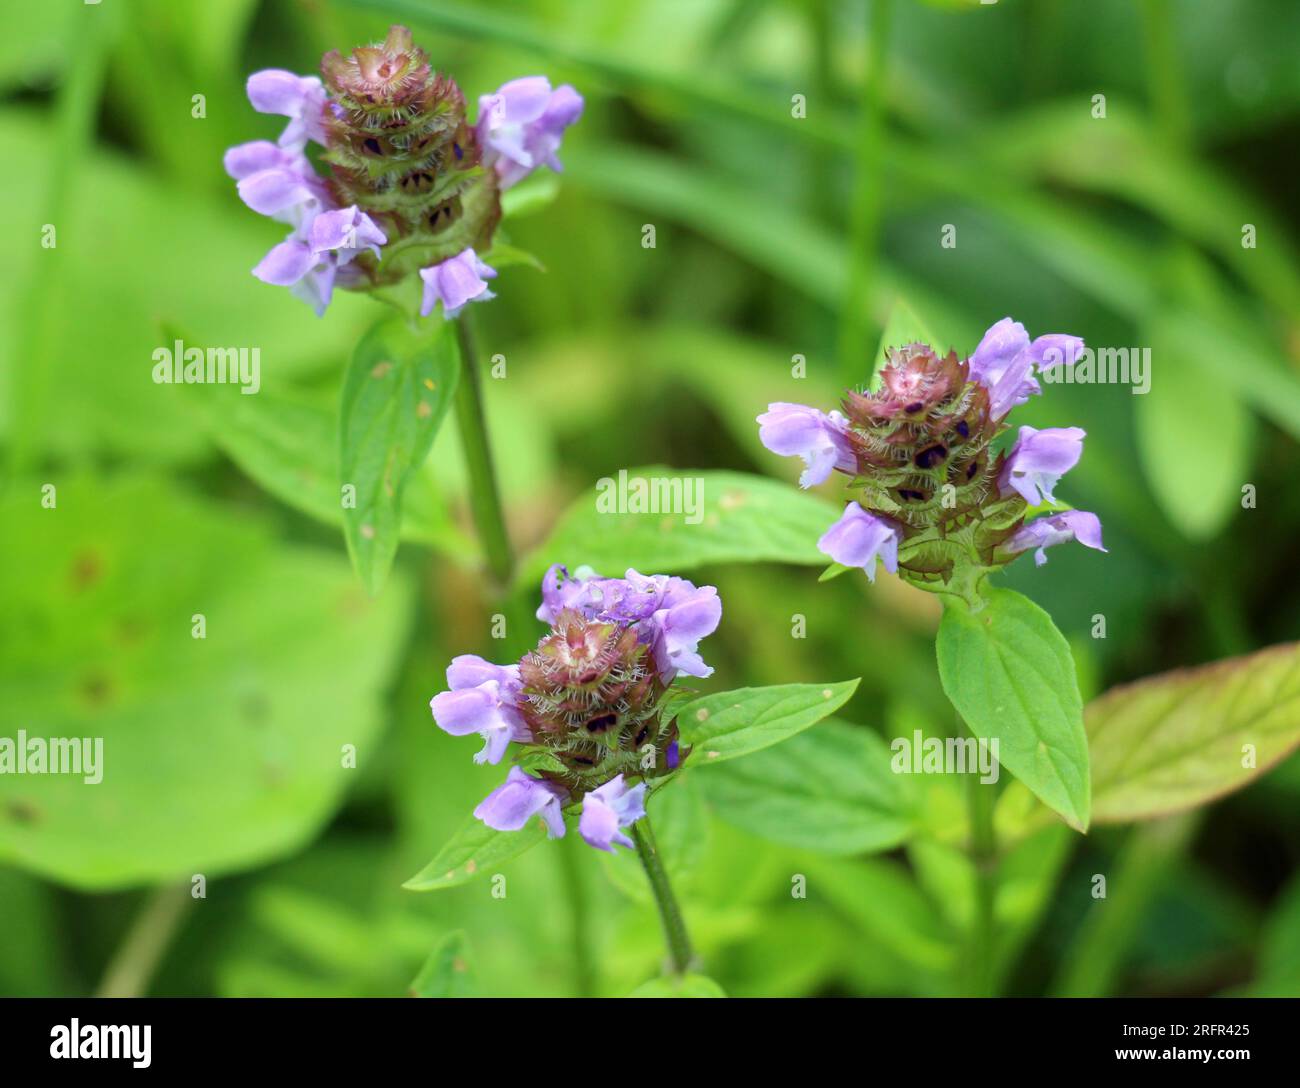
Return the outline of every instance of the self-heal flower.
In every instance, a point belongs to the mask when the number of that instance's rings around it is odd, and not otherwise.
[[[277,142],[256,141],[230,149],[224,161],[242,199],[253,210],[289,224],[294,232],[256,267],[255,274],[265,282],[287,286],[323,314],[336,288],[376,291],[408,282],[418,273],[423,278],[422,315],[441,303],[446,317],[454,317],[466,303],[494,298],[485,281],[497,273],[477,255],[489,253],[501,214],[500,190],[543,164],[559,170],[556,155],[564,129],[582,113],[582,98],[569,86],[553,90],[543,76],[514,81],[484,99],[484,116],[471,125],[462,91],[453,79],[436,71],[407,28],[394,25],[382,42],[324,54],[320,79],[273,68],[252,74],[246,87],[251,104],[260,112],[284,115],[290,121]],[[320,176],[303,152],[310,140],[324,147],[318,158],[328,176]]]
[[[1078,427],[1037,429],[1031,426],[1021,426],[1016,444],[1009,455],[999,476],[999,487],[1003,496],[1015,490],[1031,507],[1054,499],[1053,490],[1060,478],[1078,463],[1082,453],[1082,441],[1087,432]]]
[[[472,248],[467,248],[460,253],[436,265],[420,270],[419,274],[424,283],[421,316],[429,316],[437,303],[442,303],[444,318],[449,319],[456,317],[467,303],[486,301],[495,297],[485,281],[496,277],[496,271],[480,260]]]
[[[563,837],[566,829],[561,808],[568,798],[567,791],[551,782],[535,778],[515,766],[510,771],[505,782],[494,790],[475,808],[473,814],[489,827],[499,831],[517,831],[522,829],[533,816],[540,815],[546,826],[549,839]]]
[[[435,696],[429,705],[437,725],[452,736],[462,736],[477,733],[486,741],[484,747],[474,758],[475,762],[499,763],[512,740],[526,742],[533,739],[519,708],[520,686],[518,666],[497,666],[473,655],[464,655],[454,659],[446,672],[450,690]]]
[[[645,815],[645,797],[647,786],[644,782],[630,788],[625,784],[623,775],[619,774],[608,782],[587,794],[584,799],[579,825],[580,836],[591,846],[614,854],[614,843],[631,849],[635,843],[619,829],[629,826]]]
[[[486,150],[485,161],[494,166],[503,190],[517,183],[540,166],[545,165],[558,172],[562,167],[556,155],[561,143],[564,130],[580,118],[585,102],[573,87],[566,85],[552,90],[549,80],[543,75],[516,79],[504,84],[496,93],[480,97],[477,130],[479,141]]]
[[[767,412],[757,417],[760,428],[760,440],[766,448],[780,455],[801,457],[807,467],[799,479],[800,486],[806,488],[823,483],[835,469],[852,474],[856,463],[847,433],[847,419],[837,411],[825,413],[803,405],[781,402],[769,404]]]
[[[818,541],[818,548],[835,562],[848,567],[860,567],[865,571],[870,581],[874,582],[878,558],[889,573],[898,573],[898,549],[902,534],[897,525],[882,517],[868,513],[857,502],[849,502],[842,515]]]
[[[633,844],[621,831],[643,816],[650,783],[677,771],[691,751],[681,746],[675,717],[665,711],[670,686],[679,674],[708,675],[697,651],[699,641],[717,627],[721,612],[716,589],[665,575],[644,576],[629,570],[625,578],[601,578],[585,568],[574,578],[558,565],[546,573],[540,615],[551,629],[516,665],[498,666],[471,654],[455,658],[446,672],[449,689],[430,702],[436,723],[451,735],[481,734],[487,742],[475,761],[499,762],[512,741],[519,743],[522,767],[514,767],[505,783],[475,810],[475,815],[497,830],[518,830],[536,813],[545,818],[553,836],[563,835],[562,808],[582,803],[580,830],[585,840],[602,851]]]
[[[1051,334],[1031,340],[1022,325],[1008,317],[991,325],[970,357],[963,360],[952,349],[942,356],[922,342],[889,347],[875,388],[848,390],[842,402],[843,414],[777,402],[758,418],[762,443],[776,453],[801,456],[807,465],[801,484],[818,483],[835,470],[849,477],[856,499],[818,542],[819,548],[841,566],[862,567],[874,581],[877,561],[915,587],[977,603],[985,576],[1011,562],[1020,551],[1067,537],[1060,534],[1076,527],[1080,541],[1100,547],[1100,527],[1092,516],[1056,523],[1047,518],[1026,527],[1028,508],[1053,499],[1057,482],[1081,457],[1083,429],[1023,427],[1010,454],[998,452],[994,443],[1009,427],[1005,417],[1015,405],[1042,391],[1036,375],[1075,362],[1085,346],[1079,337]]]
[[[1006,542],[1006,550],[1012,554],[1035,548],[1035,564],[1040,566],[1047,562],[1045,548],[1067,541],[1075,540],[1087,547],[1104,552],[1108,550],[1102,545],[1102,531],[1100,522],[1095,514],[1084,511],[1073,510],[1033,520],[1021,528]]]

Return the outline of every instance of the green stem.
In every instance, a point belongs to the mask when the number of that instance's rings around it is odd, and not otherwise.
[[[162,886],[148,896],[143,907],[108,966],[96,994],[100,997],[137,997],[146,994],[156,969],[193,902],[189,883]]]
[[[971,927],[968,953],[969,989],[971,996],[994,996],[996,992],[996,909],[998,856],[994,819],[995,786],[981,782],[979,773],[968,773],[967,778],[967,798],[970,823],[969,854],[974,874],[974,914]]]
[[[675,975],[683,975],[689,971],[693,958],[693,954],[683,918],[658,852],[648,814],[631,825],[631,833],[657,905],[664,931],[672,970]]]
[[[456,412],[462,447],[469,477],[469,495],[472,514],[490,571],[501,589],[509,588],[514,572],[514,557],[506,526],[501,498],[488,440],[480,371],[472,321],[468,311],[455,320],[462,361],[462,372],[456,395]]]

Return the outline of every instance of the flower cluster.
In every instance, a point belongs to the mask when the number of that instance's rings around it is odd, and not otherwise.
[[[478,123],[469,125],[461,90],[451,78],[435,73],[405,27],[393,26],[382,44],[357,47],[347,58],[333,50],[322,59],[322,80],[275,69],[256,73],[248,79],[248,97],[256,110],[290,118],[278,142],[254,141],[229,149],[224,164],[248,207],[291,226],[289,238],[271,250],[252,272],[262,281],[287,287],[323,314],[336,287],[365,291],[399,283],[418,271],[422,284],[421,314],[427,315],[441,302],[445,317],[454,317],[466,303],[493,298],[485,282],[497,274],[484,260],[501,215],[500,193],[542,165],[560,170],[556,155],[565,129],[580,117],[584,101],[571,86],[552,89],[545,76],[519,78],[480,98]],[[305,152],[309,143],[319,145],[330,176],[319,176]]]
[[[712,673],[698,653],[699,642],[717,628],[722,610],[716,589],[669,576],[643,576],[630,569],[623,578],[601,578],[585,568],[572,575],[556,565],[545,575],[538,617],[552,628],[519,663],[499,667],[471,654],[455,658],[447,670],[448,690],[432,698],[431,709],[437,725],[453,736],[480,734],[485,742],[475,762],[500,763],[512,741],[523,746],[520,763],[475,810],[475,816],[494,829],[513,832],[540,814],[553,838],[565,834],[562,809],[581,803],[579,832],[590,845],[608,851],[633,842],[621,831],[643,816],[648,781],[676,770],[689,753],[680,751],[676,724],[664,721],[665,696],[678,675],[705,677]]]
[[[983,577],[1027,550],[1036,549],[1036,563],[1044,563],[1046,546],[1072,539],[1103,552],[1100,522],[1093,513],[1071,510],[1025,522],[1030,507],[1053,501],[1056,482],[1080,459],[1085,432],[1077,427],[1037,429],[1023,425],[1010,452],[992,453],[992,442],[1008,428],[1007,413],[1043,390],[1036,376],[1056,366],[1071,366],[1085,347],[1079,337],[1046,334],[1031,341],[1023,325],[1007,317],[989,328],[972,356],[962,361],[953,351],[940,358],[928,345],[916,343],[889,349],[876,392],[848,391],[840,411],[823,412],[800,404],[774,403],[758,418],[762,443],[776,454],[801,456],[807,466],[799,481],[804,488],[821,483],[835,470],[849,476],[860,495],[819,541],[819,548],[837,564],[863,568],[873,581],[877,562],[920,587],[971,598]]]

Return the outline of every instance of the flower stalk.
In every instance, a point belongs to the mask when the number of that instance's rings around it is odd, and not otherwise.
[[[471,512],[490,572],[499,589],[507,589],[513,578],[515,562],[504,515],[504,510],[489,443],[475,333],[469,313],[462,313],[455,321],[462,363],[462,372],[456,395],[456,409],[459,434],[468,474]]]
[[[688,973],[693,960],[693,952],[683,916],[658,852],[648,814],[631,825],[631,834],[654,897],[661,921],[669,954],[669,964],[674,975],[682,975]]]

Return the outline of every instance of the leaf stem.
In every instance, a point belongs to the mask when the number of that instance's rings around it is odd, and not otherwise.
[[[683,918],[658,852],[648,813],[631,825],[631,834],[657,904],[667,943],[672,971],[676,976],[689,972],[693,959],[693,954]]]
[[[502,589],[508,588],[513,577],[515,561],[506,526],[501,498],[489,445],[475,333],[468,310],[455,320],[462,362],[462,372],[456,395],[456,410],[459,433],[469,478],[469,497],[473,519],[493,578]]]
[[[95,996],[101,997],[138,997],[147,993],[152,977],[193,901],[189,883],[162,886],[151,893],[106,969]]]
[[[568,835],[559,842],[563,885],[569,900],[572,928],[574,985],[579,997],[595,997],[597,973],[590,942],[590,927],[587,889],[581,869],[579,851],[588,849],[578,836]]]

